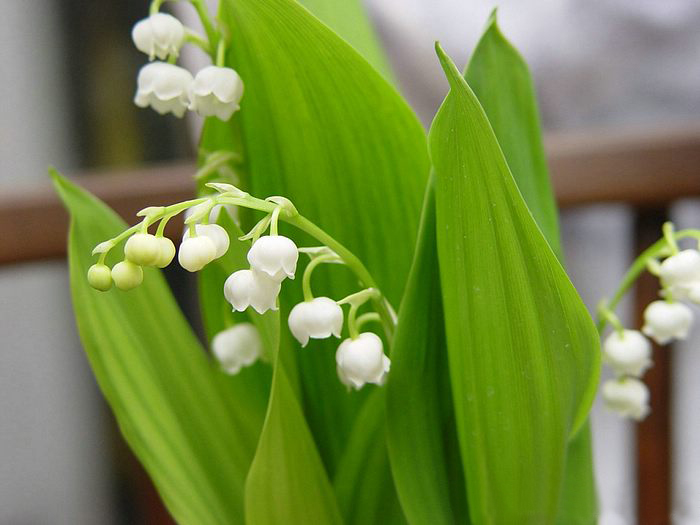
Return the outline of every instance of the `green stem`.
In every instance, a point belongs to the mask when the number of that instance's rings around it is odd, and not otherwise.
[[[197,12],[209,41],[209,46],[212,51],[218,43],[219,37],[218,33],[213,24],[209,15],[208,9],[203,0],[189,0]],[[212,56],[212,60],[216,58]]]
[[[359,337],[359,329],[356,317],[359,305],[354,303],[351,304],[348,316],[348,327],[350,338],[354,340]]]
[[[362,315],[357,318],[357,323],[358,331],[365,324],[369,322],[380,322],[381,324],[381,319],[378,313],[374,312],[369,312]]]
[[[647,267],[647,263],[649,259],[670,255],[668,241],[666,238],[662,238],[645,250],[632,264],[623,278],[618,288],[607,306],[610,311],[614,311],[616,307],[629,290],[636,280]],[[686,238],[694,238],[700,240],[700,230],[686,229],[678,231],[673,234],[674,242]],[[600,334],[602,334],[609,320],[602,318],[597,321],[597,327]]]
[[[671,251],[672,255],[678,254],[679,250],[676,240],[674,237],[674,227],[673,223],[669,221],[663,224],[662,229],[663,235]]]
[[[324,256],[320,256],[313,259],[308,263],[304,271],[302,281],[302,287],[305,302],[311,301],[315,298],[312,293],[310,281],[312,273],[317,266],[321,264],[335,260],[338,260],[333,256],[328,255]]]
[[[221,37],[217,45],[217,48],[215,64],[218,67],[225,67],[225,41]]]
[[[164,0],[153,0],[150,5],[149,12],[150,15],[157,14],[159,11],[162,4]]]
[[[185,42],[193,44],[200,48],[210,56],[212,52],[210,44],[207,38],[200,35],[188,28],[185,28]]]
[[[281,210],[281,206],[277,206],[273,211],[271,215],[270,226],[270,236],[278,236],[278,222]]]

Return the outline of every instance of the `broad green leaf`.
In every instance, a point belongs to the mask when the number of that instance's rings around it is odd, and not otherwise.
[[[258,446],[245,486],[245,518],[249,525],[275,525],[284,523],[335,524],[342,523],[334,494],[295,393],[285,371],[285,360],[275,351],[273,358],[275,365],[268,408]],[[274,336],[279,343],[279,321]]]
[[[250,191],[257,196],[283,195],[291,199],[300,211],[348,247],[364,261],[392,303],[398,305],[409,268],[423,188],[429,167],[423,131],[417,119],[399,95],[357,52],[298,4],[290,0],[227,0],[221,3],[221,19],[229,27],[234,43],[226,61],[239,72],[247,85],[239,116],[246,171],[250,178]],[[299,357],[304,410],[331,476],[343,450],[365,392],[348,394],[335,375],[334,355],[338,342],[313,342]],[[313,277],[316,294],[339,298],[358,289],[355,280],[343,268],[322,268]],[[282,317],[301,298],[299,286],[288,282],[282,295]],[[284,329],[282,347],[298,348]],[[312,240],[296,236],[302,246]],[[392,249],[386,250],[386,239],[392,239]]]
[[[527,64],[518,52],[499,30],[495,9],[489,18],[486,29],[474,51],[465,74],[465,79],[478,99],[486,114],[521,193],[536,221],[555,252],[560,255],[560,246],[557,210],[548,172],[533,82]]]
[[[121,232],[127,226],[105,205],[54,172],[53,177],[56,189],[71,214],[69,257],[72,296],[80,337],[100,387],[114,413],[125,438],[152,478],[167,507],[179,523],[200,525],[241,523],[243,512],[243,487],[262,423],[263,409],[256,405],[258,397],[249,395],[210,361],[179,310],[160,272],[150,268],[144,269],[144,282],[139,288],[125,293],[115,289],[104,294],[89,287],[85,276],[94,259],[89,253],[96,244]],[[107,262],[116,263],[116,252]]]
[[[380,43],[364,8],[362,0],[302,0],[299,2],[331,29],[344,39],[357,51],[378,71],[383,74],[386,79],[391,80],[392,76],[390,67]]]
[[[357,417],[344,454],[341,459],[333,482],[339,505],[345,524],[363,525],[373,523],[390,524],[406,524],[406,519],[399,503],[392,478],[384,436],[385,430],[385,402],[383,389],[375,389],[368,398]],[[373,429],[380,429],[379,434]]]
[[[547,170],[534,86],[527,65],[521,56],[499,30],[495,9],[488,21],[487,27],[470,60],[465,77],[481,104],[490,122],[516,182],[528,207],[550,245],[561,261],[562,257],[555,201]],[[588,422],[569,444],[561,505],[558,520],[561,524],[595,523],[597,508],[591,446],[590,425]]]
[[[599,342],[591,318],[528,209],[509,170],[489,122],[473,92],[438,45],[439,56],[452,89],[437,114],[429,134],[430,151],[436,178],[437,241],[451,380],[460,448],[466,477],[470,516],[475,523],[545,523],[554,521],[557,512],[568,439],[584,424],[594,396],[599,372]]]
[[[452,402],[448,386],[444,385],[448,374],[442,306],[435,234],[435,206],[433,185],[431,180],[425,199],[416,253],[399,314],[399,320],[391,353],[392,367],[386,388],[387,437],[392,469],[402,507],[410,524],[436,525],[463,522],[466,512],[463,505],[453,507],[452,499],[456,503],[466,498],[461,469],[451,470],[449,464],[459,457],[449,457],[450,447],[453,455],[457,456],[455,430],[452,424]]]

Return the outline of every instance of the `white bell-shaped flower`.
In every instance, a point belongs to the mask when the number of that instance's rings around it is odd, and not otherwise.
[[[242,80],[236,71],[230,68],[214,66],[203,67],[195,76],[190,91],[190,104],[189,109],[195,111],[203,117],[215,116],[224,121],[229,120],[234,112],[240,108],[239,103],[243,95],[244,87]]]
[[[111,271],[111,276],[116,287],[125,291],[130,290],[140,285],[143,280],[143,272],[142,267],[128,260],[124,260],[114,265]]]
[[[139,50],[148,55],[150,60],[157,58],[164,60],[170,55],[177,57],[185,39],[185,30],[182,24],[177,18],[165,13],[155,13],[136,23],[132,30],[132,38],[135,45]]]
[[[218,258],[224,255],[228,250],[230,242],[228,234],[224,228],[216,224],[195,224],[196,236],[204,236],[210,238],[214,243],[216,247],[216,253],[215,258]],[[186,239],[190,238],[190,230],[188,226],[185,230],[183,238]]]
[[[151,266],[158,262],[161,252],[161,243],[155,235],[144,233],[136,233],[129,238],[125,243],[124,252],[126,259],[136,264],[143,266]]]
[[[674,339],[685,339],[691,326],[693,317],[690,309],[684,304],[677,302],[669,302],[661,300],[657,300],[649,304],[644,312],[644,317],[645,323],[642,329],[643,333],[655,340],[659,344],[665,344]]]
[[[390,368],[390,359],[384,355],[382,341],[375,333],[366,332],[361,334],[355,339],[347,339],[341,343],[336,353],[336,361],[339,378],[345,384],[360,390],[367,382],[380,385],[384,383],[386,375]]]
[[[323,339],[331,336],[340,337],[344,318],[342,308],[333,300],[327,297],[318,297],[311,300],[300,303],[294,306],[289,315],[288,324],[293,336],[300,342],[302,346],[306,346],[310,338]]]
[[[660,264],[659,271],[659,275],[664,285],[668,287],[683,286],[693,282],[700,282],[700,254],[697,250],[687,249],[680,252],[667,258]]]
[[[222,369],[229,374],[236,374],[244,367],[252,365],[262,354],[263,344],[259,333],[256,327],[250,323],[239,323],[215,335],[212,341],[212,350],[215,356],[221,365]]]
[[[289,238],[279,235],[273,235],[271,236],[262,236],[255,242],[247,254],[247,258],[252,268],[265,273],[276,280],[281,281],[286,277],[293,279],[295,274],[299,254],[298,249],[294,242]]]
[[[638,420],[642,420],[650,412],[649,401],[649,391],[646,385],[636,378],[627,377],[617,380],[609,380],[604,383],[602,390],[603,399],[607,407],[625,417],[629,417]]]
[[[186,70],[178,66],[162,62],[153,62],[142,67],[138,74],[137,85],[137,90],[134,101],[137,106],[144,108],[151,107],[160,114],[172,113],[178,117],[182,117],[187,108],[189,100],[189,89],[193,79],[191,74]]]
[[[696,304],[700,305],[700,281],[689,284],[687,287],[687,299],[691,301]]]
[[[178,254],[178,261],[183,268],[191,272],[195,272],[200,270],[207,264],[216,258],[216,245],[209,237],[203,236],[197,236],[184,239],[180,246]]]
[[[639,377],[651,366],[651,345],[644,335],[638,331],[634,330],[625,330],[621,333],[614,331],[608,336],[604,342],[603,347],[604,359],[613,369],[619,375],[627,375]]]
[[[89,268],[87,276],[89,284],[94,288],[101,291],[106,291],[110,289],[112,285],[111,269],[104,264],[98,263],[93,265]]]
[[[277,304],[276,302],[281,286],[280,282],[270,278],[267,274],[252,269],[248,270],[240,270],[235,272],[228,277],[224,285],[224,295],[226,299],[236,311],[243,311],[250,306],[259,313],[262,314],[269,310],[277,310]]]
[[[169,238],[165,237],[158,237],[159,247],[159,254],[157,259],[154,265],[159,268],[163,268],[169,265],[172,261],[175,255],[176,251],[175,245]]]

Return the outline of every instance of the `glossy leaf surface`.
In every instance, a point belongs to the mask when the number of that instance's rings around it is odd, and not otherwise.
[[[436,175],[437,239],[451,379],[462,459],[466,476],[470,515],[476,523],[540,523],[553,521],[557,511],[568,440],[584,423],[595,392],[599,366],[598,337],[589,315],[522,198],[487,119],[477,99],[452,62],[437,49],[452,89],[434,120],[429,137],[430,151]]]
[[[100,387],[114,413],[125,438],[150,475],[169,510],[180,523],[196,525],[242,523],[244,482],[255,448],[262,421],[263,408],[255,405],[260,399],[231,382],[206,355],[177,306],[160,272],[150,268],[145,269],[143,284],[132,291],[124,292],[114,289],[104,293],[91,289],[86,278],[87,269],[96,259],[89,254],[95,245],[121,232],[127,226],[102,203],[57,174],[53,174],[56,188],[71,215],[69,258],[72,296],[80,337]],[[118,249],[108,262],[116,263]]]

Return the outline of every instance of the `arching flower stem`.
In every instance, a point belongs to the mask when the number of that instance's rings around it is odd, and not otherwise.
[[[657,258],[671,255],[673,252],[673,246],[677,247],[677,241],[688,238],[694,238],[700,242],[700,230],[692,229],[687,229],[676,231],[670,230],[667,235],[668,226],[664,225],[664,237],[659,240],[644,251],[634,261],[621,281],[619,286],[612,298],[606,306],[609,311],[614,312],[616,307],[642,273],[647,269],[650,261]],[[599,316],[597,323],[598,332],[602,334],[609,321],[605,316]]]

